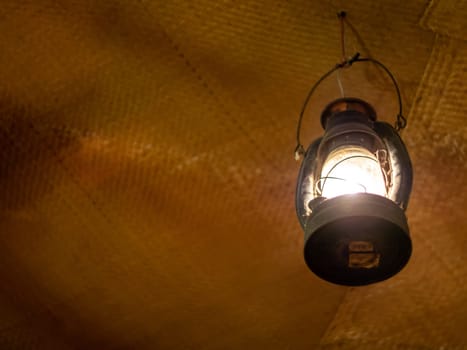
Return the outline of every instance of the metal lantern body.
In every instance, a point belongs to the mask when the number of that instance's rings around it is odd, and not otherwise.
[[[296,195],[296,207],[299,220],[305,232],[305,260],[310,269],[318,276],[332,283],[347,285],[364,285],[387,279],[401,270],[409,260],[412,248],[406,216],[404,212],[407,206],[412,184],[412,169],[410,159],[403,143],[395,129],[387,123],[377,121],[374,109],[366,102],[353,98],[343,98],[330,103],[322,113],[321,122],[326,134],[309,146],[300,169]]]

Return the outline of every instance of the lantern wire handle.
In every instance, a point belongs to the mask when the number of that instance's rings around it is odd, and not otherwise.
[[[396,131],[400,131],[406,127],[407,121],[402,112],[402,100],[400,90],[396,80],[392,73],[384,64],[377,60],[369,57],[367,58],[361,58],[359,51],[349,58],[346,58],[345,52],[344,25],[346,14],[346,12],[342,11],[337,14],[341,24],[341,38],[342,62],[338,63],[318,80],[310,89],[306,97],[300,113],[297,125],[296,136],[297,145],[294,152],[296,161],[306,154],[306,152],[300,140],[301,125],[305,111],[312,96],[315,91],[320,84],[333,73],[339,69],[351,67],[354,62],[370,62],[375,64],[384,70],[391,80],[395,88],[399,105],[399,109],[394,127]]]
[[[301,125],[303,118],[304,113],[311,97],[316,89],[320,84],[324,80],[339,68],[337,65],[323,75],[312,87],[307,95],[304,103],[301,110],[298,122],[297,127],[296,135],[297,145],[295,149],[295,159],[299,161],[300,157],[305,155],[305,150],[303,146],[300,141],[300,137]]]

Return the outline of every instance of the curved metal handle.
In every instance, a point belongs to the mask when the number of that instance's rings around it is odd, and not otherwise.
[[[378,60],[371,58],[360,58],[360,54],[358,52],[349,59],[337,64],[320,78],[311,88],[306,97],[298,119],[296,137],[297,144],[294,152],[295,154],[295,159],[298,160],[306,154],[304,147],[301,143],[300,138],[301,126],[304,114],[311,97],[319,85],[334,72],[342,68],[349,67],[356,62],[371,62],[382,68],[390,78],[394,85],[399,103],[399,110],[394,127],[396,131],[400,131],[406,127],[407,121],[402,112],[402,100],[399,87],[394,76],[388,68]]]

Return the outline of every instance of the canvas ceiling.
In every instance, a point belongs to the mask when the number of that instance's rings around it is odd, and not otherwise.
[[[270,1],[154,1],[10,0],[0,6],[0,277],[0,349],[467,349],[467,224],[465,212],[467,84],[467,1],[312,1],[308,0]],[[346,50],[381,60],[392,70],[400,84],[409,125],[402,135],[412,155],[415,175],[414,188],[408,212],[414,249],[410,263],[396,278],[360,289],[336,286],[316,278],[305,266],[302,255],[303,235],[294,212],[294,188],[299,165],[293,158],[296,118],[309,86],[340,59],[337,11],[344,9],[355,31],[347,30]],[[393,89],[381,71],[369,65],[355,66],[340,73],[346,94],[362,98],[373,104],[382,120],[393,121],[397,106]],[[333,76],[316,93],[305,120],[303,136],[307,143],[321,134],[318,115],[323,106],[340,95]]]

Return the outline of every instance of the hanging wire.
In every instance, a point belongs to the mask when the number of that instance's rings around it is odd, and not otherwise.
[[[337,70],[336,73],[337,81],[341,95],[342,99],[343,98],[345,97],[345,93],[341,79],[340,74],[340,70]]]
[[[334,72],[339,70],[339,69],[351,67],[355,62],[371,62],[382,68],[385,73],[389,76],[395,88],[399,105],[399,109],[394,126],[395,130],[399,132],[406,127],[407,121],[402,112],[402,100],[400,90],[396,80],[392,73],[384,64],[377,60],[369,57],[367,58],[361,58],[359,51],[349,58],[346,57],[345,48],[345,22],[346,12],[342,11],[337,14],[340,21],[341,47],[342,61],[338,63],[318,80],[310,89],[306,97],[300,113],[297,125],[296,136],[297,145],[294,152],[296,161],[306,154],[306,152],[300,140],[300,136],[302,120],[308,104],[313,94],[319,85]],[[344,95],[342,84],[338,75],[338,83],[342,95]]]

